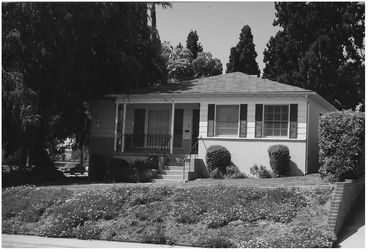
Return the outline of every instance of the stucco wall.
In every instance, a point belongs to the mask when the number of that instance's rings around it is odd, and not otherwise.
[[[230,152],[232,156],[232,162],[243,172],[250,176],[250,167],[254,164],[263,165],[270,171],[269,158],[267,150],[271,145],[282,144],[287,145],[290,151],[291,161],[290,165],[291,169],[290,171],[291,175],[301,175],[305,174],[305,148],[306,146],[305,141],[294,141],[252,140],[244,139],[240,140],[220,139],[200,139],[199,146],[199,158],[202,158],[205,162],[206,148],[212,145],[221,145],[227,148]]]

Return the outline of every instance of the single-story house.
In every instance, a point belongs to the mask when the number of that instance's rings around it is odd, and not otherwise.
[[[190,179],[196,177],[206,176],[205,160],[206,148],[212,145],[222,145],[230,151],[233,163],[243,172],[250,175],[250,167],[255,164],[263,165],[270,169],[267,149],[272,145],[281,144],[288,146],[291,158],[290,173],[294,176],[317,172],[319,167],[318,158],[318,126],[320,114],[336,110],[336,108],[315,92],[238,72],[221,75],[133,91],[128,94],[111,94],[93,104],[90,149],[90,153],[103,155],[107,161],[114,157],[130,161],[144,158],[150,155],[168,156],[170,163],[165,168],[174,172],[162,171],[164,177]],[[182,158],[187,161],[181,164]]]

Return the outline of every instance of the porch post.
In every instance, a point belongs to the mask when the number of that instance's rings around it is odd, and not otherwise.
[[[172,111],[171,116],[172,114],[171,119],[171,131],[170,146],[170,154],[173,154],[173,149],[174,127],[174,122],[175,108],[175,104],[173,100],[172,103]]]
[[[117,135],[117,131],[118,115],[118,104],[116,101],[116,105],[115,103],[116,107],[115,116],[115,124],[114,139],[114,152],[118,151],[116,149]]]
[[[122,128],[122,147],[121,151],[124,152],[125,144],[125,133],[126,117],[127,104],[125,101],[123,104],[123,120],[122,125],[123,123]]]

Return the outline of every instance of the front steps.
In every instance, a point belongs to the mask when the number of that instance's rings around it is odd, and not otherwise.
[[[186,155],[181,155],[175,154],[177,155],[172,155],[168,157],[168,162],[164,165],[160,175],[159,173],[157,176],[157,180],[164,181],[187,181],[189,177],[189,172],[187,166],[184,173],[185,162],[183,160],[185,156]]]

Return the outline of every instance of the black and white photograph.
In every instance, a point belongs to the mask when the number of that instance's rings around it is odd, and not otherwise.
[[[366,2],[330,1],[287,2],[257,1],[109,1],[9,1],[1,1],[2,71],[1,131],[2,151],[1,208],[2,248],[113,248],[140,249],[251,248],[365,248],[365,160],[365,16]]]

